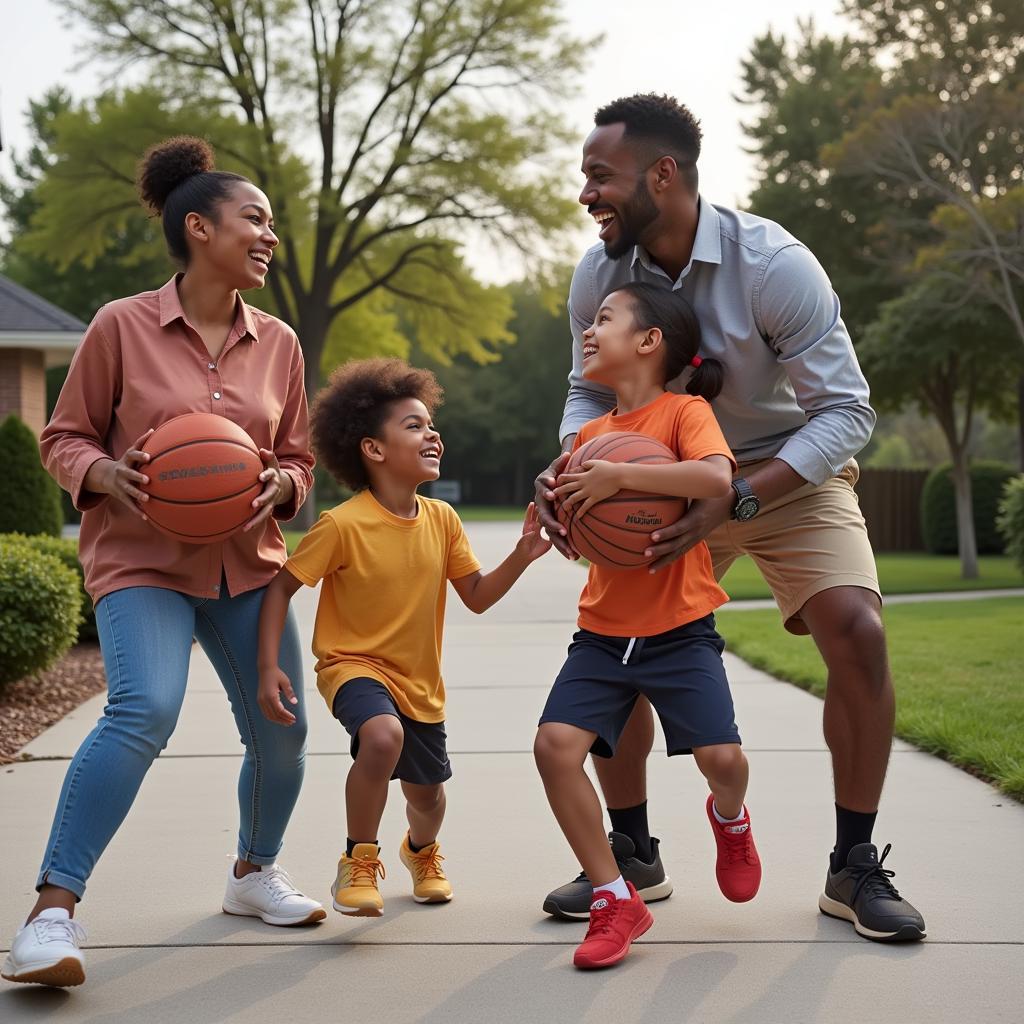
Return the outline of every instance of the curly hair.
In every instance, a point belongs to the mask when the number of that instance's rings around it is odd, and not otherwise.
[[[675,159],[688,185],[695,191],[698,183],[696,163],[701,151],[702,131],[698,120],[687,107],[671,96],[648,93],[620,98],[598,109],[593,117],[596,127],[619,123],[625,126],[624,137],[637,140],[642,148],[641,158],[644,163],[653,163],[659,156],[668,155]]]
[[[317,395],[312,408],[310,423],[313,448],[318,459],[335,479],[355,491],[369,487],[370,479],[360,451],[363,438],[378,436],[392,402],[412,398],[420,400],[432,415],[443,401],[443,390],[431,371],[412,367],[398,358],[373,358],[347,363],[334,370],[327,384]]]
[[[181,135],[173,137],[149,148],[140,162],[137,173],[137,185],[143,204],[162,218],[163,229],[170,257],[180,266],[187,266],[189,256],[184,225],[185,216],[192,211],[208,216],[214,216],[220,203],[229,196],[236,183],[249,181],[243,175],[214,169],[214,152],[206,141],[197,137]]]

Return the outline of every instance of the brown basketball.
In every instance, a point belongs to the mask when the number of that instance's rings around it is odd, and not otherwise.
[[[222,416],[206,413],[190,413],[173,418],[157,428],[144,444],[143,450],[150,455],[150,461],[138,468],[149,477],[149,483],[140,488],[150,495],[143,507],[151,523],[164,533],[179,540],[194,544],[212,543],[231,537],[254,513],[250,502],[263,491],[258,477],[264,468],[257,446],[243,429]]]
[[[574,549],[591,562],[610,568],[637,568],[653,561],[643,553],[651,544],[650,533],[680,520],[688,504],[683,498],[621,490],[614,495],[594,505],[581,518],[572,507],[567,510],[556,500],[556,513]],[[594,459],[623,463],[665,464],[678,462],[673,452],[661,442],[642,434],[622,432],[602,434],[582,445],[572,456],[564,472],[576,472],[584,461]]]

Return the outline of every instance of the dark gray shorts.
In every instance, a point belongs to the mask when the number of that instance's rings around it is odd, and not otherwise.
[[[597,755],[611,758],[638,696],[645,695],[659,716],[666,738],[668,755],[692,753],[694,747],[741,742],[735,722],[733,703],[722,659],[724,642],[715,627],[714,615],[710,615],[653,637],[632,638],[608,637],[582,629],[575,633],[566,660],[552,688],[540,720],[568,724],[598,734],[590,750]]]
[[[446,748],[446,734],[444,723],[427,723],[414,720],[401,713],[387,688],[375,678],[357,678],[345,682],[338,691],[332,705],[333,714],[339,720],[351,737],[350,752],[355,759],[359,749],[358,730],[369,719],[384,714],[393,715],[402,723],[404,734],[403,747],[392,778],[419,785],[436,785],[447,781],[452,774]]]

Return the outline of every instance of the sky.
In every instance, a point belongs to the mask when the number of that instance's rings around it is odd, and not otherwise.
[[[604,0],[563,0],[569,28],[581,38],[602,34],[605,40],[588,55],[578,98],[565,105],[566,117],[579,125],[581,143],[592,123],[593,110],[610,99],[637,92],[666,92],[681,98],[701,120],[704,136],[700,167],[702,195],[719,205],[742,206],[752,188],[754,159],[744,151],[742,124],[751,111],[733,98],[740,88],[740,63],[754,38],[769,28],[791,35],[800,19],[813,17],[819,30],[839,34],[845,25],[836,12],[838,0],[724,0],[714,3],[692,0],[629,0],[613,4]],[[74,31],[64,25],[58,5],[50,0],[0,0],[0,126],[5,150],[0,155],[0,176],[10,176],[10,151],[24,150],[28,142],[23,117],[29,100],[40,96],[52,85],[62,83],[76,96],[85,97],[99,90],[103,72],[97,67],[78,67],[80,56]],[[567,165],[566,193],[575,196],[581,181],[577,164]],[[588,241],[594,231],[581,213],[579,229],[582,243]],[[501,277],[501,272],[494,268],[486,276]]]

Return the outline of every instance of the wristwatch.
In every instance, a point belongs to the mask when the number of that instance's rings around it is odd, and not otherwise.
[[[731,518],[740,522],[746,522],[756,516],[760,509],[760,502],[747,480],[742,478],[737,478],[732,481],[732,487],[736,495],[736,501],[732,511]]]

